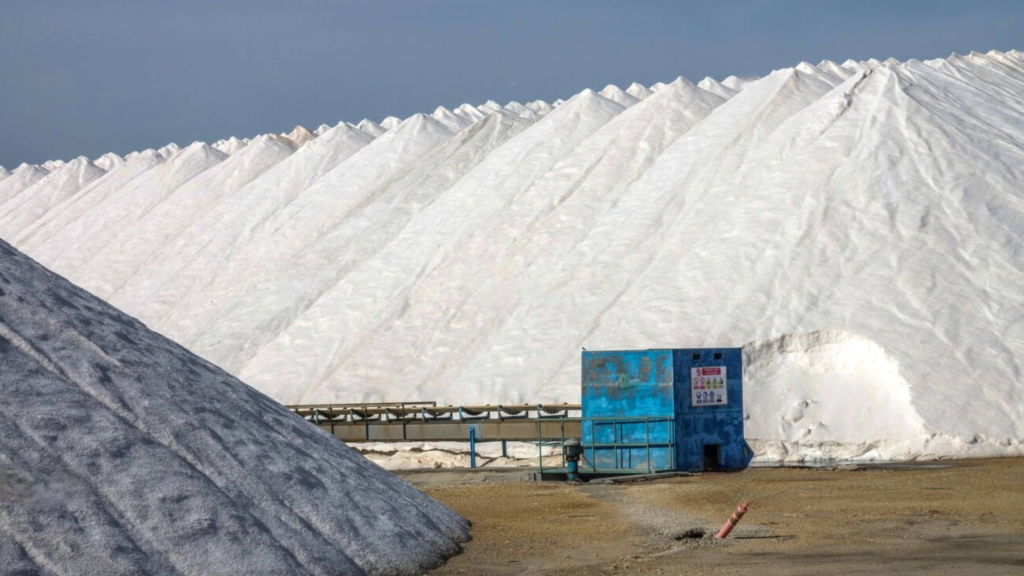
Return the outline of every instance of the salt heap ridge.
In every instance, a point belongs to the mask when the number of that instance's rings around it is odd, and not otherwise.
[[[240,381],[30,260],[0,241],[0,436],[0,571],[6,574],[36,573],[205,575],[226,573],[263,574],[419,574],[460,550],[458,543],[468,539],[468,524],[462,518]]]
[[[302,133],[307,143],[292,152],[223,169],[225,146],[128,156],[126,161],[29,222],[0,226],[0,237],[180,343],[286,403],[428,399],[457,403],[577,400],[581,349],[747,345],[748,429],[766,459],[837,458],[903,459],[1024,454],[1024,385],[1018,358],[1024,357],[1024,251],[1020,250],[1024,220],[1024,53],[995,51],[931,60],[802,63],[758,79],[732,77],[586,90],[565,101],[471,105]],[[0,182],[0,214],[43,177],[43,167],[22,167]],[[186,217],[175,223],[171,208],[188,198]],[[853,405],[864,425],[853,425],[842,410]]]

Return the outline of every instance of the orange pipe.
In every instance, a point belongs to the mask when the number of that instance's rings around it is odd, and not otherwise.
[[[724,539],[731,533],[732,529],[736,526],[747,510],[750,502],[741,502],[738,506],[736,511],[727,521],[716,535],[716,539]]]

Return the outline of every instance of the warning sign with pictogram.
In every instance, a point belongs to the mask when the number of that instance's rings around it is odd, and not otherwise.
[[[726,366],[712,366],[710,367],[691,367],[691,403],[692,407],[716,406],[728,405],[727,380]]]

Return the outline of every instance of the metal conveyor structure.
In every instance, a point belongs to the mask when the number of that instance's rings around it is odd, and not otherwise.
[[[308,421],[328,431],[337,438],[345,442],[458,441],[505,441],[548,442],[581,437],[580,404],[538,404],[439,406],[434,401],[421,402],[294,405],[286,407]]]

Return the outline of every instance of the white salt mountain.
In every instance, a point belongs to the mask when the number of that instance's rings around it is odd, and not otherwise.
[[[124,219],[105,247],[91,256],[88,265],[81,276],[82,282],[94,286],[97,294],[107,295],[121,287],[136,271],[136,265],[147,260],[181,235],[192,223],[211,211],[221,200],[234,194],[276,165],[293,154],[291,145],[279,142],[268,136],[261,136],[254,139],[242,150],[225,159],[219,164],[203,171],[177,188],[161,202],[133,219]],[[79,221],[89,221],[99,217],[88,212]],[[96,210],[106,211],[113,209],[108,205],[99,205]]]
[[[539,119],[542,116],[532,109],[518,102],[512,101],[503,106],[504,110],[515,116],[523,118],[533,122]]]
[[[180,152],[181,148],[175,143],[171,143],[167,145],[158,149],[157,153],[166,160],[168,160],[172,158]]]
[[[806,62],[801,62],[794,69],[810,76],[816,77],[831,86],[835,86],[843,82],[850,75],[840,74],[833,74],[812,65]]]
[[[1024,453],[1024,391],[1017,359],[1024,356],[1024,251],[1018,250],[1024,219],[1019,184],[1024,174],[1024,54],[991,52],[930,61],[799,64],[760,79],[659,83],[649,89],[606,90],[613,99],[630,98],[628,108],[588,89],[566,102],[470,106],[413,117],[374,138],[362,126],[328,131],[232,194],[213,194],[164,245],[119,258],[121,242],[105,228],[142,225],[183,183],[167,177],[186,152],[127,179],[130,162],[106,175],[13,234],[0,227],[0,234],[53,268],[283,402],[435,399],[446,402],[575,401],[579,396],[579,349],[750,345],[747,350],[748,427],[764,458],[913,458]],[[453,116],[471,124],[456,133]]]
[[[39,182],[49,174],[47,170],[35,165],[23,164],[17,168],[7,177],[0,182],[0,203],[4,203],[18,195],[24,190]]]
[[[454,110],[453,113],[474,122],[483,118],[486,114],[479,109],[469,104],[464,103]]]
[[[492,100],[489,100],[479,107],[480,112],[486,114],[492,112],[501,112],[505,111],[503,106]]]
[[[321,239],[310,249],[295,257],[301,262],[294,275],[264,283],[275,292],[261,294],[235,307],[224,324],[239,322],[254,326],[238,354],[225,361],[234,364],[249,363],[253,355],[271,355],[276,346],[258,326],[280,324],[282,316],[296,318],[288,325],[288,333],[298,334],[302,342],[309,343],[321,330],[348,327],[338,316],[328,324],[308,323],[321,307],[337,309],[340,294],[364,279],[377,290],[367,292],[360,314],[373,314],[382,302],[401,303],[392,297],[394,290],[400,293],[408,282],[406,274],[423,265],[422,258],[436,254],[425,242],[444,235],[442,230],[432,230],[433,217],[423,215],[444,211],[452,199],[440,197],[456,182],[474,182],[473,174],[491,174],[493,170],[477,171],[482,160],[494,161],[493,150],[526,128],[524,121],[493,112],[483,121],[422,159],[420,167],[385,189],[380,190],[372,204],[349,217],[350,224]],[[221,345],[224,335],[216,331],[206,331],[197,342],[197,347]],[[322,363],[304,363],[288,369],[296,376],[325,368]],[[379,226],[381,213],[396,203],[407,216],[391,213],[388,226]],[[266,309],[262,303],[271,300],[289,302],[289,306]],[[471,194],[475,188],[467,183],[464,193]],[[318,351],[325,343],[313,342]]]
[[[103,155],[93,161],[96,166],[108,172],[124,164],[125,160],[115,153],[111,152]]]
[[[318,136],[301,125],[297,125],[290,133],[284,134],[295,146],[296,148],[300,148],[317,137]]]
[[[713,93],[722,97],[728,99],[738,93],[738,91],[727,87],[718,82],[714,79],[710,77],[706,77],[697,84],[698,87]]]
[[[121,193],[126,185],[143,175],[149,174],[152,169],[163,163],[163,159],[153,149],[127,155],[124,165],[112,171],[80,190],[71,197],[50,210],[41,218],[16,233],[12,231],[9,236],[6,230],[1,236],[16,237],[23,248],[38,246],[88,211],[96,204],[104,202],[110,197]]]
[[[371,136],[346,124],[340,124],[271,169],[236,193],[207,209],[206,213],[150,258],[114,293],[101,295],[109,300],[133,307],[144,306],[151,316],[149,323],[155,326],[172,315],[182,300],[202,294],[224,266],[224,256],[248,244],[248,238],[325,175],[332,172],[373,140]]]
[[[641,100],[646,98],[652,94],[651,90],[639,83],[634,82],[626,89],[626,93],[636,98]]]
[[[256,327],[279,324],[309,304],[309,294],[295,290],[316,289],[320,282],[307,283],[314,279],[328,280],[333,276],[329,270],[322,270],[318,264],[323,258],[342,266],[359,260],[360,248],[377,241],[377,234],[387,234],[387,228],[374,228],[375,221],[361,218],[374,199],[384,193],[391,180],[416,168],[417,162],[426,152],[451,138],[454,134],[428,116],[418,113],[354,154],[341,166],[327,174],[251,233],[249,241],[237,249],[227,274],[219,274],[209,286],[193,291],[185,301],[193,303],[199,313],[190,319],[174,314],[158,325],[158,329],[183,333],[183,341],[194,342],[196,347],[229,350],[232,354],[221,361],[226,365],[239,366],[239,360],[254,352],[252,347],[267,340],[269,335],[265,330],[224,333],[223,328],[228,325]],[[350,242],[354,252],[331,248],[333,242],[344,246]],[[359,218],[363,223],[355,224],[353,218]],[[212,319],[223,319],[222,325]],[[343,222],[353,225],[339,226]]]
[[[543,116],[549,113],[553,110],[553,106],[547,103],[542,100],[537,100],[524,105],[529,109],[536,113],[538,116]]]
[[[608,85],[599,92],[600,95],[625,107],[628,107],[633,105],[640,101],[640,98],[631,95],[614,85]]]
[[[729,76],[721,82],[722,85],[736,91],[742,91],[747,86],[757,81],[759,78],[749,77],[745,77]]]
[[[402,120],[398,118],[393,116],[389,116],[383,120],[379,125],[386,130],[391,130],[393,129],[402,123]]]
[[[356,127],[374,137],[378,137],[387,132],[387,129],[369,119],[364,119],[357,124]]]
[[[203,143],[197,142],[178,152],[171,158],[133,178],[114,194],[90,203],[87,210],[77,213],[75,218],[53,234],[38,250],[38,254],[50,262],[50,268],[63,275],[71,275],[84,267],[116,238],[124,227],[155,208],[161,203],[173,198],[175,190],[189,180],[222,162],[228,156]],[[82,200],[90,201],[95,194],[87,194]],[[63,245],[67,249],[57,249]]]
[[[105,170],[97,166],[86,158],[80,157],[63,165],[17,195],[0,205],[0,229],[16,234],[37,220],[51,209],[67,200],[80,190],[106,174]]]
[[[854,73],[831,61],[827,60],[822,60],[816,67],[823,71],[827,72],[844,80],[850,77]]]
[[[227,139],[219,141],[213,144],[212,147],[228,155],[232,155],[246,147],[248,143],[233,136]]]
[[[458,132],[472,124],[474,121],[455,114],[453,112],[443,107],[438,107],[431,116],[435,120],[453,132]]]
[[[0,512],[0,570],[5,574],[204,575],[225,573],[319,575],[350,574],[420,574],[459,551],[459,543],[468,539],[468,524],[462,518],[260,393],[0,242],[0,406],[0,479],[4,502]]]

